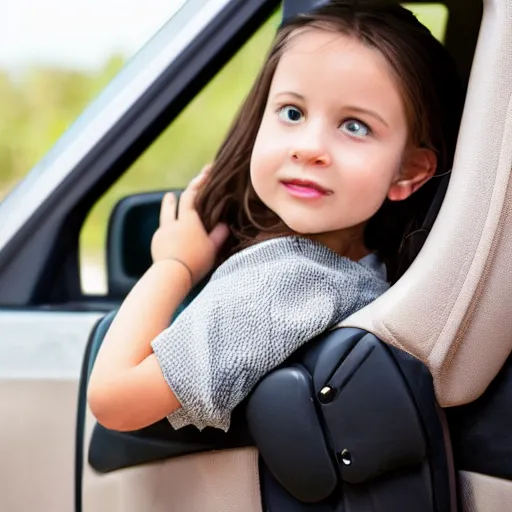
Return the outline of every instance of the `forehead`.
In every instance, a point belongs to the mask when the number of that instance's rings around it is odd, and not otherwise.
[[[403,108],[401,94],[397,81],[387,60],[381,52],[364,44],[355,38],[332,31],[313,28],[299,30],[293,33],[279,62],[272,82],[271,93],[279,93],[282,89],[291,90],[307,96],[320,96],[326,100],[340,101],[344,99],[387,110]]]

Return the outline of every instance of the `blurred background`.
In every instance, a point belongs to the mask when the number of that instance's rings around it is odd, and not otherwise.
[[[187,0],[42,0],[3,0],[0,4],[0,202],[46,153],[128,61]],[[206,162],[211,161],[227,130],[232,119],[249,89],[265,56],[280,20],[280,13],[276,12],[270,21],[265,24],[141,157],[109,190],[92,209],[82,229],[80,240],[80,257],[83,291],[92,294],[106,293],[104,254],[108,217],[116,202],[124,196],[140,192],[184,187]],[[443,40],[448,13],[442,4],[427,3],[407,5],[439,40]]]

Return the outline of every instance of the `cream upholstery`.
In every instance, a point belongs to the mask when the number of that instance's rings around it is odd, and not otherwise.
[[[75,417],[78,389],[76,379],[28,379],[22,378],[7,378],[0,380],[0,512],[24,512],[29,511],[70,512],[73,500],[73,452],[76,426]]]
[[[342,325],[360,327],[372,332],[384,341],[416,356],[427,364],[434,378],[438,402],[445,407],[467,403],[481,395],[504,363],[512,349],[512,185],[511,181],[512,159],[512,2],[508,0],[485,0],[483,18],[451,181],[442,209],[427,242],[415,262],[399,282],[374,303],[344,321]]]
[[[253,448],[213,452],[182,457],[126,469],[103,475],[96,472],[86,463],[84,464],[83,483],[83,512],[252,512],[262,512],[259,484],[257,451]],[[84,449],[84,460],[87,461],[87,455],[92,429],[95,421],[88,408],[87,415]]]
[[[512,482],[509,481],[469,472],[461,472],[459,478],[462,507],[462,512],[509,512],[512,508]]]

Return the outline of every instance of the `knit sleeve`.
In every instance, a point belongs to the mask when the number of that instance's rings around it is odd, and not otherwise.
[[[153,341],[152,346],[165,379],[181,404],[180,408],[167,418],[175,429],[191,424],[200,429],[210,426],[228,431],[232,410],[245,398],[264,375],[283,362],[302,345],[370,302],[383,292],[386,285],[361,265],[343,258],[342,268],[314,263],[310,259],[294,255],[294,257],[240,265],[210,282],[173,324]]]

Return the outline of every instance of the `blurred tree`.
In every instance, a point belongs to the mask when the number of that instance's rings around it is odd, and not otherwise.
[[[98,72],[88,74],[72,70],[45,68],[33,68],[23,75],[13,77],[5,72],[0,72],[0,201],[16,181],[22,177],[37,163],[81,113],[87,105],[108,83],[119,71],[125,63],[121,56],[112,56]]]

